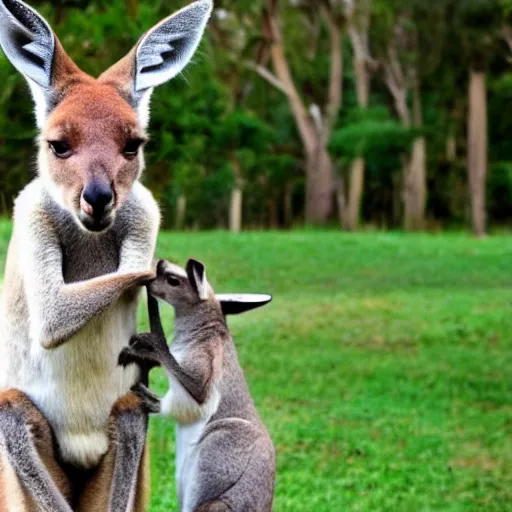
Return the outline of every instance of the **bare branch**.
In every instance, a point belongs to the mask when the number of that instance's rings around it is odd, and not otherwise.
[[[290,96],[290,92],[280,80],[269,70],[263,66],[255,63],[247,61],[245,64],[250,69],[254,71],[261,77],[277,89],[284,93],[286,96]]]
[[[328,1],[322,1],[322,13],[327,22],[329,28],[331,48],[331,64],[329,88],[327,102],[325,108],[326,116],[326,120],[322,134],[324,138],[324,142],[327,142],[338,118],[343,99],[342,95],[343,87],[343,70],[342,31],[341,24],[334,14]]]

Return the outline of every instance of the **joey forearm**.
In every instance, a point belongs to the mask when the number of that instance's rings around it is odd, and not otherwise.
[[[208,395],[208,384],[210,380],[209,375],[198,375],[196,378],[183,369],[169,350],[166,341],[159,310],[158,300],[148,293],[148,309],[151,331],[154,336],[153,341],[158,337],[157,346],[161,349],[158,351],[160,364],[169,372],[173,374],[180,383],[198,404],[201,405],[205,402]]]

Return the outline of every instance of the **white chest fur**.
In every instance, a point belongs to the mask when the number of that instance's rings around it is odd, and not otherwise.
[[[119,354],[136,330],[135,324],[137,300],[132,303],[120,301],[96,318],[64,344],[53,350],[47,350],[34,343],[27,354],[24,339],[12,334],[8,338],[21,340],[19,344],[2,344],[0,357],[12,364],[1,365],[6,371],[2,376],[1,387],[15,387],[27,393],[52,426],[63,458],[67,461],[83,467],[93,467],[108,449],[106,426],[113,403],[129,390],[136,380],[138,370],[133,365],[123,370],[117,363]],[[24,357],[19,357],[18,349],[25,353]],[[5,328],[16,328],[7,324]]]
[[[198,443],[208,423],[217,410],[220,400],[220,394],[215,383],[205,404],[200,405],[193,399],[172,373],[168,373],[170,389],[162,400],[162,414],[171,416],[177,421],[176,432],[176,482],[180,504],[180,511],[185,512],[190,510],[194,501],[196,480],[195,476],[199,459],[199,448]],[[187,352],[186,349],[181,349],[173,344],[171,352],[180,365]]]

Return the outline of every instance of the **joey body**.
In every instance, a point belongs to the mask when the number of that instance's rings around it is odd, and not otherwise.
[[[121,363],[153,361],[162,366],[169,380],[169,390],[161,402],[161,413],[176,420],[176,480],[180,508],[183,512],[229,510],[233,512],[253,511],[270,511],[272,506],[275,472],[275,451],[269,435],[257,412],[237,356],[235,345],[227,327],[222,306],[207,281],[203,265],[190,259],[186,271],[169,262],[160,262],[155,280],[148,285],[150,321],[152,333],[138,335],[133,338],[130,347],[123,351],[120,358]],[[175,336],[169,351],[161,325],[156,298],[166,302],[175,308]]]

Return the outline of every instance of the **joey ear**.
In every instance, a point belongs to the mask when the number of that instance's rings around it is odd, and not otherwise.
[[[216,294],[216,298],[220,302],[222,309],[224,315],[232,315],[241,313],[264,306],[272,301],[272,296],[267,294]]]
[[[30,87],[36,106],[36,113],[37,123],[41,127],[52,102],[52,94],[57,90],[64,87],[69,79],[78,75],[86,76],[67,55],[46,20],[30,7],[20,0],[0,0],[0,45],[8,58],[18,71],[24,75]]]
[[[186,270],[189,281],[201,300],[205,300],[208,299],[209,291],[209,286],[207,281],[205,269],[204,265],[200,262],[193,259],[189,259],[186,266]]]
[[[195,52],[200,42],[213,8],[213,0],[199,0],[163,20],[146,33],[128,55],[100,76],[100,81],[113,82],[132,98],[139,111],[142,124],[147,124],[149,115],[147,111],[150,96],[153,88],[163,84],[178,75],[188,64]]]

